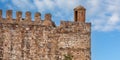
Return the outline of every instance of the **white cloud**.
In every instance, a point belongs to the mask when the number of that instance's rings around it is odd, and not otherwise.
[[[27,10],[34,9],[36,7],[29,1],[31,0],[18,0],[20,1],[16,0],[12,0],[12,2],[14,6],[15,7],[22,10]]]
[[[104,27],[103,31],[110,31],[114,30],[118,28],[117,25],[118,27],[118,23],[120,23],[120,22],[119,18],[120,20],[119,16],[120,17],[117,13],[114,13],[109,19]]]
[[[34,0],[34,3],[38,10],[44,11],[43,10],[47,7],[44,6],[44,2],[43,1],[35,0]]]
[[[73,11],[74,7],[75,7],[81,4],[85,6],[86,8],[87,6],[87,16],[86,18],[90,21],[92,22],[93,26],[92,25],[93,30],[98,31],[107,31],[120,30],[120,11],[119,13],[120,9],[120,3],[119,5],[120,0],[85,0],[87,1],[79,0],[32,0],[32,3],[31,0],[12,0],[12,2],[14,5],[14,6],[23,10],[24,9],[30,10],[35,9],[40,12],[47,12],[45,11],[49,12],[49,11],[51,12],[52,10],[52,12],[55,17],[59,17],[63,19],[72,19],[74,18],[70,16],[73,16]]]
[[[118,27],[120,23],[120,15],[117,13],[112,14],[111,16],[107,17],[105,16],[99,19],[98,18],[92,21],[93,25],[93,30],[102,31],[106,31],[104,32],[108,31],[119,30],[120,27]],[[98,20],[97,21],[97,19],[98,19]]]
[[[54,1],[48,0],[34,0],[34,3],[38,10],[41,11],[41,12],[47,10],[45,9],[52,10],[54,9],[56,5],[55,5]]]
[[[46,9],[50,10],[54,10],[54,9],[58,8],[65,11],[69,11],[79,4],[79,0],[74,1],[76,0],[34,0],[34,4],[38,7],[37,8],[43,11]]]
[[[59,17],[61,19],[68,19],[70,17],[67,15],[72,15],[73,9],[75,7],[80,4],[79,3],[80,0],[75,0],[77,1],[73,0],[34,0],[34,3],[37,8],[39,12],[43,12],[47,10],[47,12],[52,11],[53,12],[52,15],[56,16],[54,17]],[[70,19],[73,19],[71,16]],[[68,18],[66,18],[67,16]],[[59,21],[58,19],[57,21]]]
[[[88,15],[92,15],[91,14],[93,15],[100,11],[100,7],[98,6],[100,6],[100,2],[102,1],[99,0],[88,0],[87,2],[86,0],[87,8],[88,10],[89,8]]]
[[[101,4],[96,6],[100,8],[98,9],[94,9],[94,8],[92,9],[99,12],[95,12],[92,16],[93,19],[94,17],[94,20],[90,19],[90,21],[94,22],[92,23],[93,25],[93,28],[92,26],[93,30],[98,31],[105,31],[103,32],[109,31],[120,30],[120,11],[119,13],[120,7],[119,6],[120,4],[117,2],[120,2],[119,0],[113,1],[114,0],[109,1],[109,0],[104,1],[100,0],[102,1],[102,3],[100,2],[97,4]]]
[[[61,9],[65,9],[70,10],[74,8],[75,6],[79,5],[79,0],[56,0],[56,5]]]
[[[110,18],[107,24],[110,25],[117,25],[115,24],[119,23],[120,19],[119,21],[119,15],[116,13],[114,13]]]

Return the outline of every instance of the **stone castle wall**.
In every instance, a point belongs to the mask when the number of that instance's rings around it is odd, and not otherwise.
[[[12,11],[10,10],[8,10],[6,14],[6,18],[2,18],[2,12],[0,9],[0,60],[62,60],[64,59],[64,55],[70,54],[72,56],[72,60],[90,60],[91,54],[91,44],[90,42],[91,38],[90,33],[91,35],[91,24],[89,23],[79,22],[65,21],[61,21],[61,22],[60,26],[56,26],[52,20],[51,19],[51,14],[47,14],[46,13],[44,21],[43,19],[42,21],[40,17],[41,15],[40,13],[36,13],[35,16],[35,21],[32,21],[31,18],[31,14],[30,12],[26,12],[26,16],[23,20],[22,15],[22,13],[21,12],[17,12],[16,15],[16,19],[13,19],[11,13],[12,15]]]

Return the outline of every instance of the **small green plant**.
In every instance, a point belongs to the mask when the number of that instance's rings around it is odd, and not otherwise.
[[[64,54],[64,59],[62,60],[72,60],[72,57],[74,57],[70,54],[66,54],[65,56]]]

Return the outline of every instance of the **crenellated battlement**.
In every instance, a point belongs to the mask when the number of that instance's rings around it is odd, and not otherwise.
[[[45,16],[44,20],[41,20],[41,13],[37,12],[36,12],[34,16],[34,20],[32,20],[31,16],[32,18],[31,14],[31,12],[29,11],[28,10],[25,14],[25,18],[22,18],[22,12],[21,11],[17,11],[16,14],[16,18],[14,19],[13,17],[12,10],[7,10],[6,13],[6,18],[3,18],[2,15],[3,13],[1,9],[0,12],[0,23],[10,23],[23,24],[37,25],[42,25],[51,26],[55,26],[55,24],[52,20],[52,15],[50,13],[46,13]]]
[[[32,20],[32,13],[29,11],[23,13],[20,11],[18,11],[16,12],[16,16],[17,17],[13,18],[12,10],[7,10],[6,13],[6,18],[3,18],[2,15],[3,13],[1,9],[0,12],[0,60],[38,60],[63,60],[67,59],[64,57],[67,56],[71,58],[73,60],[91,60],[91,23],[86,23],[85,20],[85,8],[81,6],[78,6],[78,7],[74,9],[74,21],[64,21],[64,20],[60,22],[60,26],[56,26],[54,22],[52,20],[52,16],[50,13],[46,13],[43,20],[41,18],[41,13],[37,12],[34,15],[34,20]],[[23,14],[25,14],[25,18],[22,17]]]
[[[45,16],[45,17],[42,21],[41,17],[41,13],[37,12],[34,14],[34,20],[32,20],[31,12],[29,11],[27,11],[23,14],[25,14],[25,18],[22,17],[22,12],[21,11],[17,11],[16,14],[16,18],[14,19],[13,17],[12,10],[7,10],[6,13],[6,18],[3,18],[2,15],[3,13],[1,9],[0,11],[0,23],[13,23],[20,24],[24,24],[28,25],[26,24],[31,25],[38,25],[51,26],[55,27],[56,26],[54,22],[52,20],[52,15],[50,13],[46,13]],[[83,23],[84,25],[85,21],[85,13],[86,9],[84,7],[80,6],[79,6],[75,8],[74,11],[74,24],[76,22]],[[73,24],[73,21],[72,23],[68,22],[61,22],[61,26],[64,26],[62,25],[66,26],[70,24]]]

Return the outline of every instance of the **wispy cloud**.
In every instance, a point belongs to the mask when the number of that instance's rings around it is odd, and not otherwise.
[[[120,7],[119,1],[120,3],[120,0],[85,0],[87,1],[79,0],[18,0],[20,1],[16,0],[11,0],[11,2],[12,4],[7,7],[9,7],[14,9],[29,10],[33,10],[31,11],[35,10],[43,13],[44,12],[51,12],[54,17],[53,19],[55,19],[55,21],[59,21],[60,17],[62,19],[73,19],[73,9],[77,6],[82,4],[82,5],[86,7],[87,11],[87,17],[85,17],[89,20],[86,20],[92,22],[92,25],[93,31],[105,31],[103,32],[110,31],[119,30],[120,32],[120,9],[119,5]],[[1,0],[1,2],[5,2],[7,0]]]
[[[54,1],[48,0],[35,0],[33,1],[35,6],[37,7],[38,11],[42,12],[46,10],[51,10],[55,9],[56,6]]]
[[[109,31],[118,30],[120,27],[118,27],[120,23],[120,19],[119,16],[120,18],[119,14],[115,13],[110,16],[105,18],[99,19],[97,20],[96,18],[93,22],[93,26],[94,24],[93,28],[94,30],[101,31]],[[105,19],[106,19],[106,20],[105,21]]]
[[[16,8],[23,10],[30,10],[35,9],[35,7],[31,1],[29,0],[18,0],[20,1],[16,0],[12,0],[12,3],[15,9]]]
[[[117,0],[113,2],[113,0],[110,1],[109,0],[103,1],[102,0],[103,4],[102,2],[101,5],[97,6],[101,8],[102,9],[95,9],[100,12],[97,13],[99,14],[93,15],[91,16],[96,16],[94,17],[93,18],[95,19],[90,21],[94,22],[93,23],[93,30],[98,31],[105,31],[103,32],[110,31],[119,30],[120,26],[119,28],[120,24],[120,11],[119,13],[120,7],[119,6],[120,4],[117,2],[120,2],[119,0]],[[97,17],[96,19],[95,17],[96,17]],[[100,2],[99,3],[100,5]]]
[[[65,10],[61,12],[67,11],[66,12],[71,10],[72,9],[76,6],[79,5],[79,0],[73,1],[75,0],[68,0],[70,1],[66,0],[67,1],[63,0],[34,0],[34,3],[37,8],[41,11],[45,11],[45,9],[52,10],[56,10],[56,7],[58,9]]]

